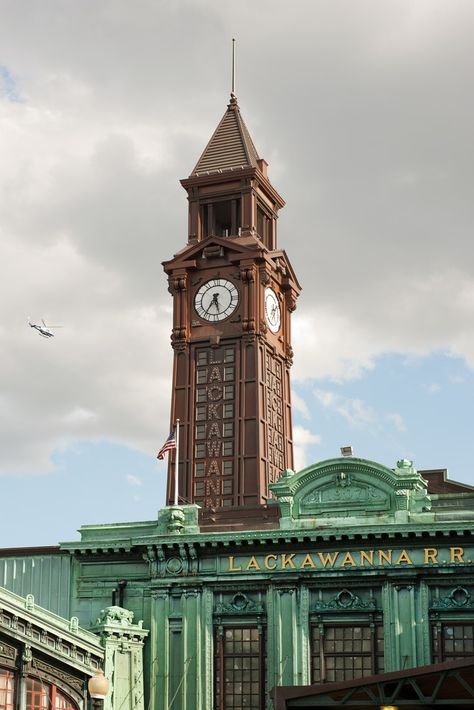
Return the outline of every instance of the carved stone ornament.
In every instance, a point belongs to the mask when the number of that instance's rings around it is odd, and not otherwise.
[[[433,600],[432,609],[445,609],[468,608],[472,609],[474,606],[474,601],[472,595],[465,587],[457,586],[450,591],[445,597],[437,597]]]
[[[170,557],[166,562],[166,570],[168,574],[173,575],[180,575],[183,570],[183,563],[181,559],[177,557]]]
[[[128,626],[133,624],[134,613],[133,612],[118,606],[112,606],[100,611],[100,615],[97,620],[96,624],[119,624],[123,626]]]
[[[3,641],[0,644],[0,658],[6,659],[15,660],[17,655],[17,650],[15,647],[11,646]]]
[[[328,611],[336,609],[342,611],[365,610],[376,610],[376,604],[374,598],[364,602],[358,595],[354,594],[349,589],[341,589],[329,602],[317,601],[313,606],[313,611]]]
[[[257,604],[247,597],[248,596],[242,592],[237,592],[228,603],[219,602],[216,606],[216,614],[232,614],[257,613],[263,613],[264,609],[261,604]]]

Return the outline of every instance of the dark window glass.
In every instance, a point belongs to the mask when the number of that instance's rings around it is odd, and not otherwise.
[[[443,623],[432,625],[432,632],[433,662],[438,662],[458,660],[474,655],[474,624],[463,624]]]
[[[215,707],[236,710],[261,710],[265,707],[263,697],[264,693],[263,673],[264,663],[262,635],[256,627],[246,627],[244,628],[225,628],[222,638],[216,633],[215,678]]]
[[[382,672],[384,668],[383,641],[383,625],[379,623],[372,627],[368,624],[347,626],[339,625],[324,625],[322,634],[320,625],[314,625],[311,630],[312,682],[333,682],[354,679]]]

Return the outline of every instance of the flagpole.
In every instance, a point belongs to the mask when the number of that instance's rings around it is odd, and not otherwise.
[[[180,420],[176,418],[176,451],[174,473],[174,505],[177,506],[178,504],[178,487],[179,465],[179,424]]]

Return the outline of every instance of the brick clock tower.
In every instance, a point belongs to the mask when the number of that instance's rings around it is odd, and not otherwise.
[[[293,454],[290,391],[290,371],[292,356],[290,321],[301,289],[285,252],[277,248],[277,217],[285,202],[268,180],[266,162],[259,157],[240,112],[236,97],[232,93],[227,109],[190,176],[180,182],[188,193],[189,211],[188,243],[173,258],[163,263],[173,300],[173,326],[171,339],[174,355],[171,421],[180,420],[179,482],[180,503],[196,503],[202,507],[202,518],[209,521],[238,519],[244,516],[263,515],[269,494],[268,484],[276,480],[283,469],[293,466]],[[167,491],[168,505],[173,501],[173,470],[170,465]]]

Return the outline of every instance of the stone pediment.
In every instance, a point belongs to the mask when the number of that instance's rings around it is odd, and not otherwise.
[[[252,237],[225,237],[211,236],[197,243],[189,245],[179,252],[170,260],[162,263],[167,274],[172,270],[195,268],[203,261],[209,262],[209,265],[213,265],[219,260],[224,260],[229,263],[235,263],[245,259],[265,258],[267,251],[259,239]]]
[[[410,461],[403,460],[398,462],[397,467],[393,470],[375,462],[351,457],[323,461],[296,473],[290,470],[284,471],[278,481],[269,486],[280,506],[282,514],[281,527],[312,527],[332,525],[342,525],[349,519],[355,524],[371,524],[395,522],[407,522],[414,516],[424,514],[430,510],[431,504],[427,491],[427,483],[415,469]]]

